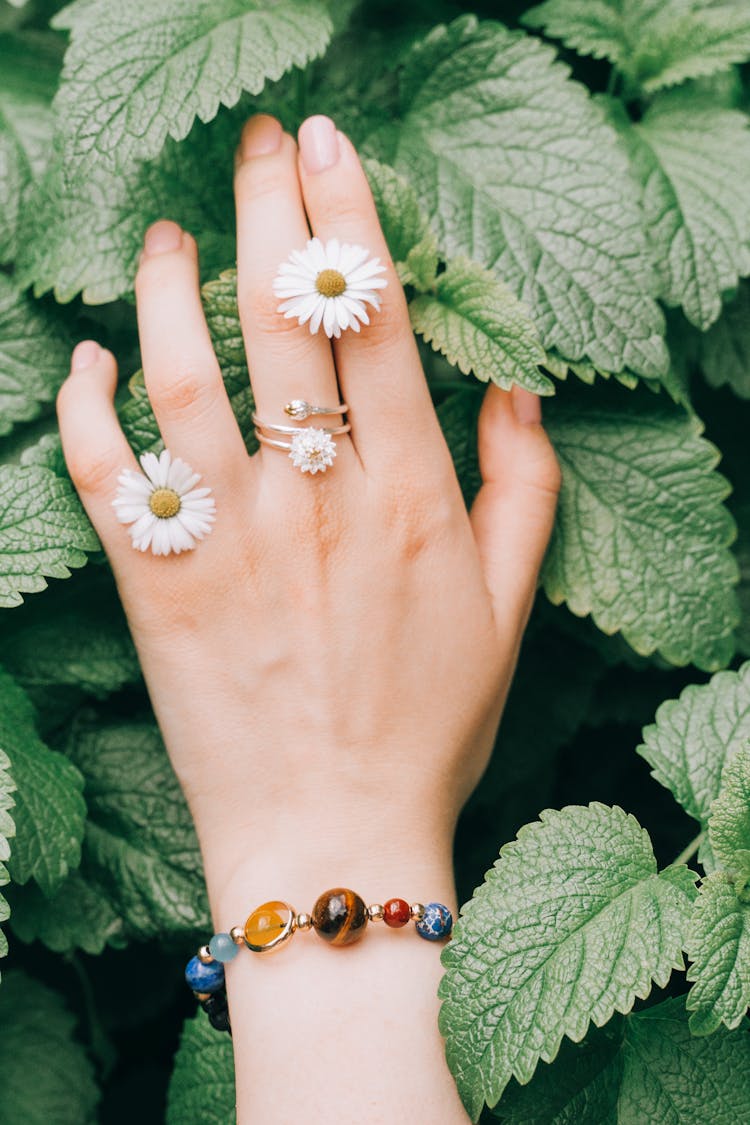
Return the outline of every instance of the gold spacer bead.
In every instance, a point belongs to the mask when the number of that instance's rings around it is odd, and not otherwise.
[[[424,916],[425,908],[423,904],[419,903],[413,903],[410,907],[410,916],[413,921],[421,921]]]
[[[295,916],[295,929],[305,931],[312,929],[313,924],[311,915],[306,913],[301,913]]]
[[[210,993],[194,991],[193,994],[196,999],[200,1002],[202,1002],[210,998],[212,994]]]
[[[235,944],[240,945],[244,944],[244,927],[240,925],[235,925],[230,929],[229,933],[232,940]]]
[[[369,918],[372,922],[384,920],[384,907],[380,904],[370,904],[367,908]]]
[[[200,947],[197,955],[199,960],[205,964],[213,963],[214,959],[209,950],[208,944]]]

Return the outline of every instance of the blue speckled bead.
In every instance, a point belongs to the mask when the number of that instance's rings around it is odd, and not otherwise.
[[[232,961],[239,951],[239,947],[232,939],[228,933],[218,933],[213,936],[208,944],[209,952],[218,962],[225,963]]]
[[[452,929],[453,921],[451,911],[441,903],[432,902],[426,904],[423,917],[416,925],[416,929],[420,936],[427,940],[436,941],[450,936]]]
[[[208,993],[213,993],[224,987],[225,981],[223,964],[217,960],[206,964],[195,955],[187,964],[185,972],[185,979],[190,988],[194,991]]]

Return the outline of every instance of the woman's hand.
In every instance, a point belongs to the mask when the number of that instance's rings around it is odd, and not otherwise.
[[[166,558],[136,551],[111,505],[122,468],[138,469],[112,408],[117,371],[113,357],[90,341],[78,346],[57,406],[67,466],[112,564],[166,746],[196,822],[212,897],[218,902],[233,879],[258,881],[282,848],[324,880],[335,858],[339,873],[393,870],[449,850],[457,815],[486,766],[552,523],[560,474],[533,395],[489,388],[481,414],[479,441],[483,486],[469,519],[423,375],[403,293],[389,256],[363,170],[351,144],[326,117],[309,118],[300,129],[299,148],[272,117],[252,118],[243,133],[236,169],[239,311],[258,414],[271,423],[289,422],[282,408],[293,397],[319,404],[348,403],[351,434],[337,439],[338,457],[326,474],[301,474],[283,452],[267,447],[248,457],[214,356],[200,303],[196,243],[171,221],[149,229],[135,285],[145,384],[166,446],[203,476],[216,498],[214,531],[191,552]],[[388,266],[382,308],[359,334],[347,330],[334,344],[279,314],[271,285],[280,263],[311,235],[369,247]]]

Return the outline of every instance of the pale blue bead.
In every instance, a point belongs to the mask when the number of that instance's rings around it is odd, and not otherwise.
[[[439,903],[433,902],[426,904],[423,917],[415,926],[418,934],[426,940],[437,941],[449,936],[452,930],[453,921],[451,912],[447,907]]]
[[[239,948],[228,933],[217,933],[211,939],[208,947],[211,955],[217,962],[226,963],[232,961],[238,953]]]

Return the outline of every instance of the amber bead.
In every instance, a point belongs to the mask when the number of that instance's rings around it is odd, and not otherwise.
[[[396,928],[400,928],[407,924],[410,920],[410,904],[403,899],[397,898],[386,901],[384,908],[384,920],[389,927]]]
[[[367,906],[361,897],[351,890],[343,888],[336,888],[324,892],[317,900],[312,911],[313,926],[318,935],[332,945],[343,946],[357,941],[362,937],[368,921]]]
[[[263,904],[254,910],[247,919],[244,928],[245,943],[255,952],[263,952],[277,946],[290,937],[293,931],[294,911],[289,904],[279,901],[272,901]]]

